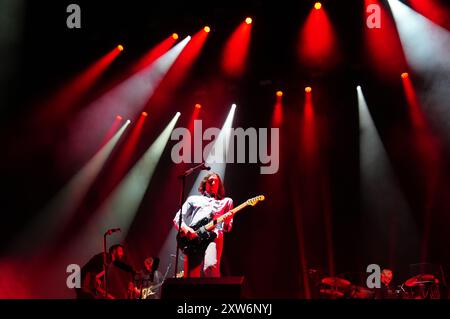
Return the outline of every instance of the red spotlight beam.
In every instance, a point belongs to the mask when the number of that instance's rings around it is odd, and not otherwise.
[[[371,59],[374,71],[381,75],[389,74],[395,81],[399,73],[403,70],[407,69],[407,64],[402,45],[394,22],[384,7],[379,0],[365,0],[365,9],[370,5],[377,5],[381,10],[380,12],[381,28],[368,28],[365,24],[364,27],[366,47],[367,53]]]
[[[160,106],[166,103],[173,92],[185,78],[200,54],[209,33],[201,29],[192,38],[180,54],[158,87],[147,105],[151,105]]]
[[[320,9],[320,10],[313,8],[309,14],[300,34],[299,49],[299,53],[300,61],[308,64],[314,67],[332,67],[339,59],[339,51],[336,41],[336,37],[329,19],[324,8]]]
[[[38,125],[42,125],[42,123],[49,124],[49,121],[55,121],[60,119],[60,117],[68,114],[73,106],[79,101],[100,76],[111,64],[114,61],[121,51],[118,46],[116,47],[94,63],[65,86],[53,97],[49,101],[35,118]]]
[[[142,57],[139,60],[134,67],[133,66],[132,73],[133,73],[137,72],[148,66],[160,57],[170,49],[174,44],[177,40],[179,38],[172,35],[171,35],[161,42],[156,46],[151,49]]]
[[[58,137],[54,130],[59,125],[73,113],[73,108],[77,105],[103,73],[117,57],[121,51],[116,47],[110,51],[88,67],[87,69],[78,75],[67,84],[61,87],[58,92],[45,101],[36,105],[36,110],[26,117],[21,120],[18,125],[24,128],[20,130],[21,135],[16,134],[13,140],[14,145],[11,152],[7,154],[13,158],[31,153],[34,148],[39,148],[45,145],[50,145],[54,143]],[[29,145],[26,149],[16,147],[18,144]],[[32,144],[28,143],[30,139],[34,140]]]
[[[124,82],[132,76],[139,72],[148,67],[159,58],[169,51],[176,42],[172,34],[171,35],[148,50],[137,62],[120,74],[114,77],[100,88],[96,93],[96,96],[91,100],[93,101],[103,96],[118,87]]]
[[[416,149],[422,163],[423,174],[425,177],[425,203],[423,208],[424,212],[424,217],[423,224],[424,226],[421,249],[421,261],[425,262],[428,255],[428,248],[432,217],[432,210],[436,202],[436,196],[439,192],[438,187],[442,166],[442,150],[439,142],[434,135],[421,108],[421,105],[414,88],[410,76],[402,76],[402,82],[409,108],[409,112],[414,131]]]
[[[191,115],[191,116],[187,125],[188,125],[188,129],[191,134],[191,136],[194,136],[194,122],[199,119],[201,108],[195,107],[194,108]],[[184,144],[183,145],[183,150],[186,150],[191,148],[190,143],[193,142],[189,139],[186,139]]]
[[[233,33],[228,40],[225,46],[222,59],[222,69],[225,74],[231,77],[237,77],[242,75],[245,69],[246,60],[248,53],[248,49],[250,41],[251,32],[251,28],[252,24],[247,21],[242,22],[239,26]]]
[[[192,113],[191,117],[189,121],[188,128],[191,133],[193,133],[194,127],[194,121],[198,119],[200,114],[201,108],[197,107],[194,107],[194,109]]]
[[[419,100],[415,92],[413,85],[409,76],[403,76],[404,72],[402,75],[402,82],[406,98],[408,103],[409,109],[409,113],[414,127],[418,129],[426,127],[426,122],[424,118],[424,114],[422,112]]]
[[[104,192],[105,196],[120,180],[125,173],[127,168],[130,163],[142,132],[143,127],[147,116],[142,113],[141,114],[134,128],[131,132],[119,156],[114,164],[113,168],[111,169],[111,173],[105,183]]]
[[[283,119],[283,107],[282,98],[283,100],[282,94],[278,94],[278,93],[282,91],[278,91],[276,96],[276,101],[272,117],[272,127],[279,127],[282,125]]]
[[[106,134],[101,144],[100,148],[102,148],[114,135],[120,126],[119,127],[121,120],[122,122],[122,118],[119,114],[115,119],[112,126],[111,127]]]
[[[315,117],[314,111],[311,91],[305,93],[305,99],[303,119],[302,127],[303,139],[302,143],[305,154],[310,161],[310,163],[312,166],[314,162],[314,158],[316,155],[316,148],[317,140],[316,136]]]
[[[450,30],[450,11],[442,4],[435,0],[409,0],[411,7],[416,11],[435,23],[449,30]]]

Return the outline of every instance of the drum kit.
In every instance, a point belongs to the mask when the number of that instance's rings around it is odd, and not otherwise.
[[[439,281],[436,276],[429,274],[420,274],[409,279],[395,289],[386,289],[384,294],[377,294],[377,289],[370,289],[361,285],[362,284],[360,280],[354,280],[360,284],[353,284],[342,276],[336,277],[326,277],[321,279],[319,288],[320,298],[325,299],[440,299]]]
[[[325,297],[329,297],[326,299],[339,299],[344,298],[347,292],[348,287],[350,286],[350,282],[347,280],[342,278],[334,277],[326,277],[328,278],[323,278],[321,282],[322,283],[322,287],[320,289],[320,294]]]
[[[440,299],[439,280],[434,275],[428,274],[420,274],[407,280],[404,284],[400,286],[401,295],[405,298],[402,299]]]
[[[336,277],[326,277],[321,280],[320,290],[320,294],[322,298],[329,299],[374,299],[375,294],[373,290],[367,288],[359,285],[354,285],[348,280],[344,278]]]

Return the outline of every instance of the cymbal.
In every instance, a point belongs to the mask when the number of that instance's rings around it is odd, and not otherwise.
[[[322,283],[333,287],[337,287],[346,288],[349,286],[350,286],[350,282],[348,280],[336,277],[327,277],[322,279]]]
[[[320,293],[326,295],[328,295],[332,297],[343,297],[344,295],[344,293],[340,291],[332,289],[320,289]]]
[[[407,280],[405,283],[406,286],[411,287],[423,285],[423,284],[438,283],[439,281],[434,275],[428,274],[421,274]]]
[[[368,299],[372,297],[373,297],[374,293],[373,291],[367,288],[359,286],[352,286],[352,290],[351,295],[353,298],[360,299]]]

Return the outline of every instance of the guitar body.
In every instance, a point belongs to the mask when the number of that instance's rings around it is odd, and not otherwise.
[[[248,200],[237,207],[215,219],[206,217],[199,221],[193,226],[191,228],[197,233],[197,237],[193,239],[188,239],[185,235],[180,233],[177,235],[177,239],[178,245],[184,254],[188,255],[198,253],[205,250],[207,248],[208,244],[215,240],[217,236],[215,232],[213,232],[214,228],[220,223],[233,216],[239,211],[247,206],[254,206],[260,201],[262,201],[266,198],[262,195],[261,195]]]
[[[191,240],[182,234],[176,237],[178,242],[179,247],[184,254],[188,255],[197,253],[206,249],[209,243],[211,243],[215,239],[217,235],[212,231],[206,230],[205,225],[211,222],[212,218],[204,218],[191,227],[197,233],[197,237]]]

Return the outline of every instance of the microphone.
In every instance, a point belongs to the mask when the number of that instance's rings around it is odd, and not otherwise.
[[[202,162],[202,163],[192,168],[187,170],[182,174],[177,177],[182,178],[187,176],[198,170],[208,170],[208,172],[211,168],[211,167],[206,165],[205,162]]]
[[[106,231],[105,236],[108,235],[110,235],[115,232],[119,232],[122,230],[119,228],[112,228],[114,229],[110,229]]]

